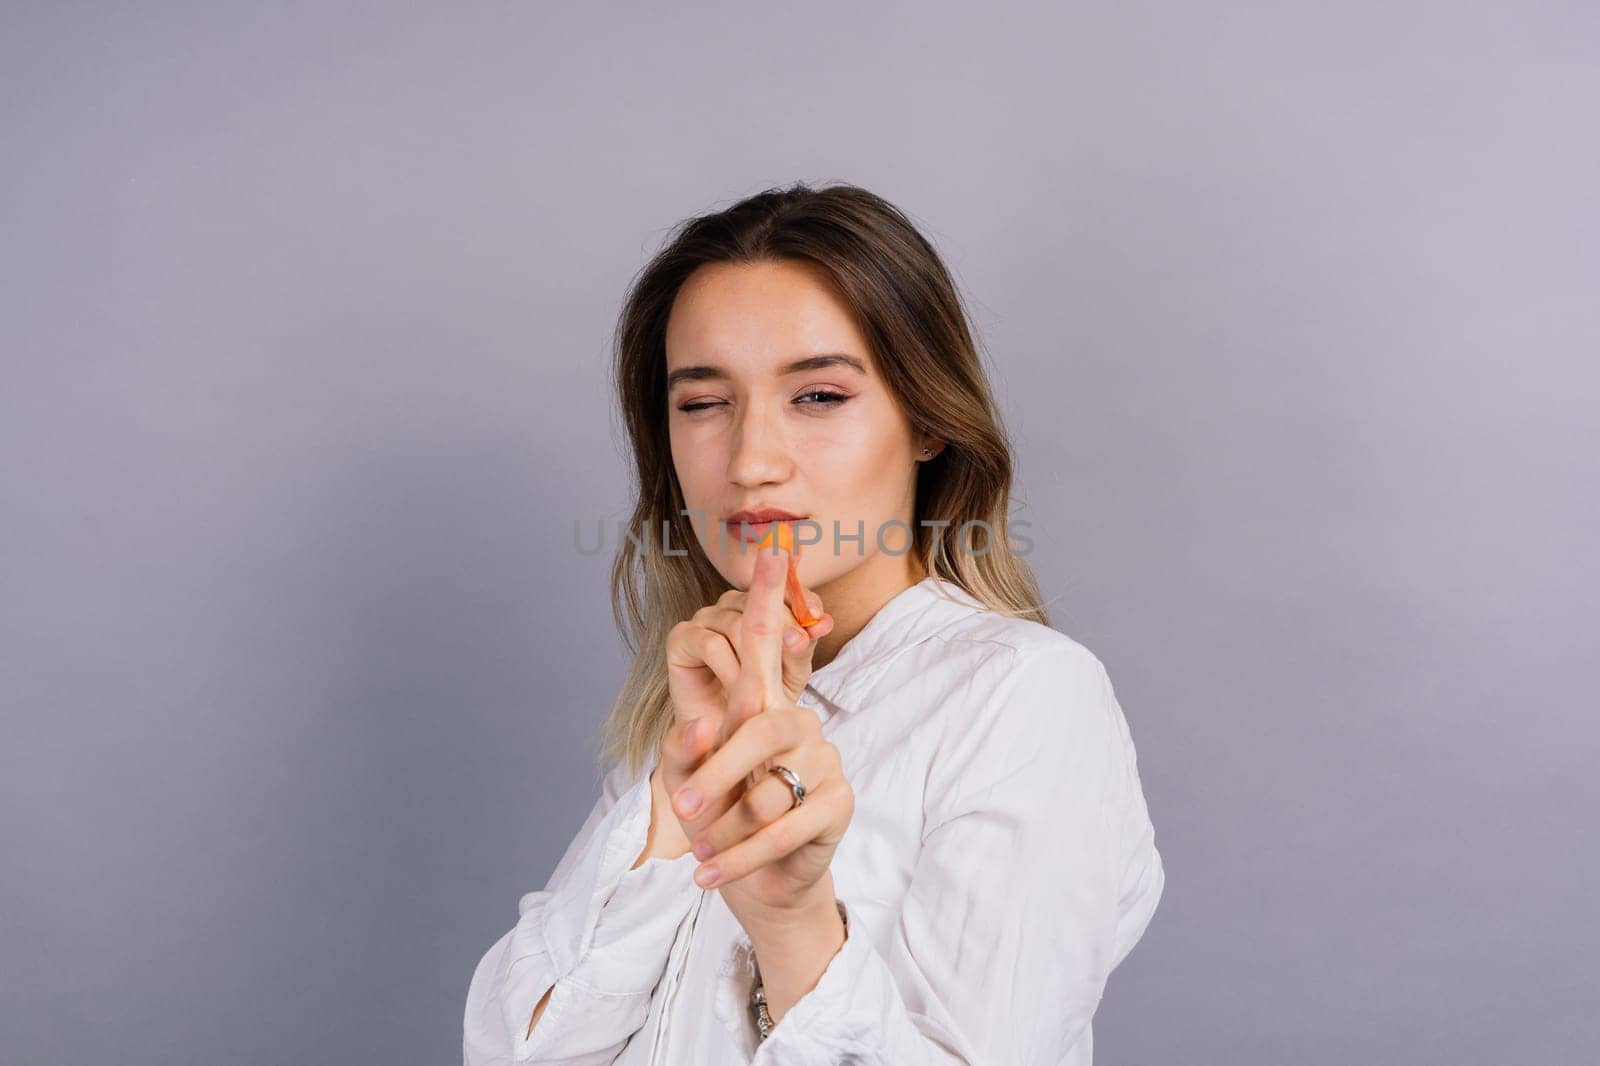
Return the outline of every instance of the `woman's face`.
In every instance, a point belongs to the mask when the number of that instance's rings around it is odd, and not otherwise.
[[[769,508],[817,523],[815,528],[796,524],[801,582],[825,595],[826,586],[865,567],[884,575],[909,572],[916,464],[926,442],[913,428],[880,376],[849,311],[810,264],[765,262],[756,264],[710,264],[696,270],[678,292],[666,329],[668,425],[672,458],[696,534],[709,559],[733,587],[748,588],[765,523],[751,521],[750,541],[742,541],[738,513]]]

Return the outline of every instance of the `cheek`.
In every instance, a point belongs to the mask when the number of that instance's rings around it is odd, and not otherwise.
[[[906,444],[897,433],[886,432],[882,420],[888,415],[877,415],[878,421],[866,419],[820,441],[807,454],[806,467],[811,483],[822,488],[841,503],[857,511],[896,506],[910,472],[906,467]]]
[[[669,433],[669,454],[687,510],[700,513],[690,518],[698,531],[714,520],[714,508],[722,503],[723,481],[727,465],[725,457],[709,441],[698,439],[692,430]],[[706,539],[702,531],[702,543]]]

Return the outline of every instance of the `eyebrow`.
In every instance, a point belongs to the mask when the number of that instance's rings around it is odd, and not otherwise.
[[[778,376],[823,369],[836,366],[848,367],[865,376],[868,370],[860,359],[843,353],[826,353],[806,357],[786,364],[779,368]],[[714,365],[696,365],[676,369],[668,374],[666,384],[668,392],[680,382],[715,380],[728,380],[730,376],[724,368]]]

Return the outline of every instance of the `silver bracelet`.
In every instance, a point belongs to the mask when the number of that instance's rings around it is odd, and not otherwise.
[[[774,1027],[766,1002],[763,983],[757,967],[755,984],[751,996],[751,1007],[759,1035],[759,1041],[764,1041],[770,1034]],[[836,906],[844,928],[846,940],[849,934],[849,923],[847,911],[842,901],[836,900]]]

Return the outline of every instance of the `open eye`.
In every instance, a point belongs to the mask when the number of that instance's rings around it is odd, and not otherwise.
[[[802,405],[834,407],[838,406],[850,399],[848,395],[824,389],[813,389],[801,394],[794,402],[799,403],[808,397],[815,397],[811,402]]]

